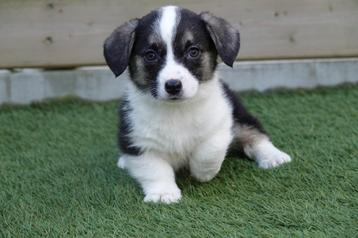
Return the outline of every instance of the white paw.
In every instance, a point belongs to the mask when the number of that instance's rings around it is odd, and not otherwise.
[[[167,191],[155,192],[149,192],[144,198],[144,202],[149,202],[160,203],[158,202],[169,204],[178,202],[181,198],[182,197],[181,192],[179,188],[174,188],[172,189]]]
[[[261,154],[260,156],[261,157],[257,159],[259,168],[268,169],[276,167],[284,163],[287,163],[291,161],[292,160],[290,156],[274,147],[270,151],[266,151],[266,152]]]
[[[126,158],[123,156],[122,156],[118,159],[117,166],[121,169],[125,169],[126,165],[125,167],[126,162],[125,164]]]

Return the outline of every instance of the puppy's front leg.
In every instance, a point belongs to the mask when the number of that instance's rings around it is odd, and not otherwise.
[[[143,189],[145,195],[144,200],[146,202],[162,202],[167,204],[177,202],[181,199],[181,192],[175,182],[175,175],[173,169],[168,162],[161,158],[158,154],[154,153],[145,153],[139,156],[122,155],[118,162],[118,166],[123,169],[127,169],[132,176],[137,180]]]
[[[204,182],[211,180],[219,171],[221,167],[222,163],[225,158],[232,136],[229,130],[227,130],[218,133],[214,136],[205,141],[197,147],[190,160],[190,167],[191,175],[199,181]]]

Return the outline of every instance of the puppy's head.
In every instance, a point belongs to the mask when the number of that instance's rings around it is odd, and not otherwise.
[[[198,14],[188,10],[173,6],[167,6],[151,12],[140,19],[133,19],[119,27],[107,38],[104,44],[104,54],[107,64],[116,76],[122,74],[128,65],[131,79],[139,89],[157,99],[168,100],[191,98],[195,96],[201,84],[213,78],[217,63],[218,54],[226,65],[232,66],[238,53],[240,45],[239,32],[224,20],[206,12]]]

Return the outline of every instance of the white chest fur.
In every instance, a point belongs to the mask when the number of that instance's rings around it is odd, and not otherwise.
[[[133,86],[129,85],[129,89],[128,100],[133,110],[128,115],[132,130],[130,136],[133,144],[141,148],[146,151],[154,151],[165,155],[166,159],[175,167],[184,165],[189,158],[193,150],[204,141],[222,130],[231,131],[233,121],[231,112],[231,108],[223,93],[220,82],[216,79],[201,84],[197,97],[181,102],[175,102],[159,101],[154,99],[150,99],[146,96],[142,94]]]

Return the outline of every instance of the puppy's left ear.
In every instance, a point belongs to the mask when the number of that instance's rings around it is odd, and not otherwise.
[[[224,63],[232,67],[235,60],[238,54],[240,46],[240,35],[238,31],[225,20],[221,18],[215,16],[208,12],[204,12],[199,15],[206,25],[206,27],[214,43],[219,55]]]
[[[116,77],[123,73],[128,65],[134,42],[135,38],[135,31],[138,25],[139,19],[132,19],[115,29],[113,33],[105,40],[104,47],[104,56],[107,64],[112,71]]]

